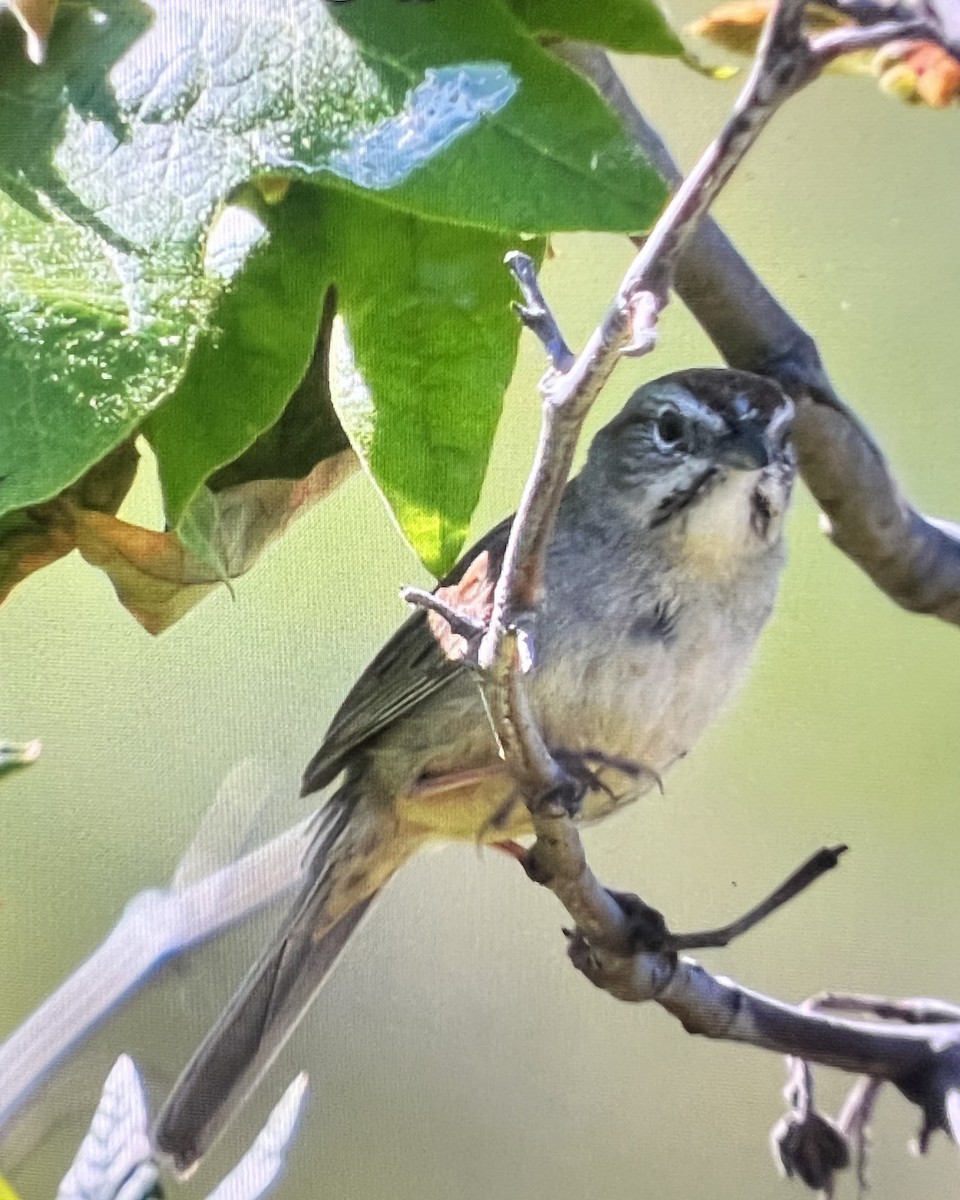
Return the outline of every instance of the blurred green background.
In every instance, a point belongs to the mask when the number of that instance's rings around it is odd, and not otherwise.
[[[781,1112],[782,1062],[748,1049],[694,1041],[658,1009],[620,1005],[595,992],[566,965],[558,905],[502,856],[459,846],[419,858],[395,880],[258,1096],[182,1196],[202,1197],[235,1159],[297,1068],[310,1069],[313,1098],[281,1195],[362,1200],[567,1200],[708,1195],[714,1200],[785,1195],[767,1152],[767,1132]],[[426,579],[360,475],[297,525],[235,592],[217,594],[157,641],[120,610],[106,581],[74,556],[26,581],[0,615],[0,736],[44,739],[42,761],[0,787],[0,1036],[12,1029],[104,937],[133,893],[166,882],[228,769],[248,755],[263,761],[276,784],[272,828],[298,816],[297,779],[349,684],[404,615],[397,588]],[[640,891],[680,929],[724,921],[761,896],[818,845],[846,840],[853,849],[842,868],[734,948],[703,956],[709,966],[789,1000],[829,987],[960,1000],[960,962],[955,952],[960,843],[957,630],[900,612],[818,534],[815,506],[801,490],[789,527],[791,556],[778,609],[743,695],[692,756],[669,776],[666,790],[586,835],[592,864],[607,883]],[[817,338],[836,385],[875,429],[913,500],[929,513],[960,517],[958,278],[960,160],[956,114],[910,110],[880,96],[868,81],[828,77],[783,112],[729,189],[718,214],[761,274]],[[133,1053],[159,1098],[243,973],[275,912],[168,967],[161,979],[99,1032],[0,1156],[25,1200],[50,1197],[78,1142],[109,1064],[122,1049]],[[716,131],[735,93],[666,62],[622,63],[640,102],[686,165]],[[561,237],[542,279],[573,345],[592,328],[631,256],[619,238]],[[941,1139],[922,1163],[906,1153],[918,1115],[893,1092],[881,1099],[872,1168],[875,1200],[939,1198],[957,1188],[956,1152]],[[516,503],[538,426],[539,349],[526,337],[475,529],[478,533]],[[668,310],[655,357],[620,369],[589,424],[596,429],[643,378],[717,357],[679,304]],[[156,489],[145,471],[126,515],[152,513]],[[835,1108],[845,1081],[825,1076],[820,1095]]]

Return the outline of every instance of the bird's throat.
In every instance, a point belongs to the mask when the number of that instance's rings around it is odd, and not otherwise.
[[[729,576],[737,572],[744,557],[754,557],[778,543],[788,496],[780,479],[768,472],[737,472],[720,481],[684,513],[683,544],[683,559],[694,573],[703,577]]]

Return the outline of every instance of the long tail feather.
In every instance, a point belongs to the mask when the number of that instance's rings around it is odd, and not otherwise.
[[[266,953],[256,963],[183,1072],[159,1114],[153,1133],[156,1150],[169,1158],[179,1173],[187,1173],[193,1168],[242,1103],[249,1097],[311,1004],[344,947],[382,887],[411,851],[396,839],[371,836],[369,830],[358,841],[347,814],[341,814],[324,831],[316,854],[321,866]]]

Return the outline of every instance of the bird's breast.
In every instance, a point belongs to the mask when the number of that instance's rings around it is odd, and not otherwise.
[[[688,589],[683,606],[662,605],[649,617],[600,622],[586,637],[580,628],[575,636],[548,641],[534,685],[534,698],[546,739],[551,748],[584,753],[594,752],[635,764],[641,770],[632,789],[625,777],[619,782],[629,800],[649,789],[666,770],[691,749],[743,678],[755,641],[768,615],[776,576],[768,587],[764,583],[758,595],[716,595],[711,588]]]

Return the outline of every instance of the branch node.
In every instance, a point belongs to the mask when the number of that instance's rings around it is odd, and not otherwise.
[[[630,949],[633,954],[669,952],[672,948],[671,944],[673,937],[661,912],[648,904],[635,894],[618,892],[608,889],[609,893],[623,911],[628,923],[628,934]]]
[[[638,293],[629,303],[629,340],[621,350],[621,355],[625,357],[641,357],[649,353],[655,348],[657,341],[657,326],[659,315],[665,305],[663,297],[668,294],[666,288],[662,296],[652,291],[645,290]]]

